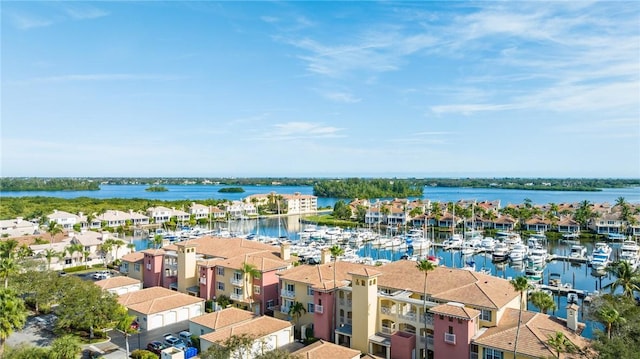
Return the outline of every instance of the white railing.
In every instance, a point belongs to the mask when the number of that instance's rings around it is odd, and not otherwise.
[[[399,316],[400,318],[409,320],[414,321],[416,321],[416,313],[414,312],[406,312],[408,313],[400,314]]]
[[[199,281],[200,283],[201,284],[206,285],[207,283],[207,278],[205,277],[201,277]]]
[[[230,296],[230,299],[235,300],[244,300],[243,295],[234,293],[233,292]]]
[[[295,291],[291,291],[283,289],[281,291],[281,295],[282,297],[291,298],[295,298]]]
[[[230,278],[230,283],[235,286],[239,286],[242,287],[244,283],[245,282],[241,279],[234,278]]]
[[[444,340],[446,343],[455,344],[456,344],[456,334],[444,333]]]
[[[281,306],[280,311],[283,313],[288,314],[290,309],[290,307],[286,306]]]
[[[393,334],[396,330],[392,327],[381,326],[381,332],[385,334]]]
[[[314,310],[317,314],[318,313],[322,314],[323,312],[323,306],[321,305],[314,305]]]

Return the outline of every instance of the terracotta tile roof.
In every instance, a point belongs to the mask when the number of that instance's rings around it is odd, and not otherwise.
[[[227,308],[220,311],[210,313],[190,319],[191,322],[212,329],[214,331],[225,327],[249,320],[255,317],[253,313],[248,311],[231,307],[233,308]]]
[[[323,359],[327,358],[336,359],[347,359],[360,358],[361,351],[353,349],[322,340],[319,341],[291,353],[293,357],[303,359]]]
[[[282,268],[288,268],[289,263],[281,260],[279,256],[275,256],[270,252],[261,252],[256,254],[239,256],[219,261],[215,264],[226,268],[241,269],[244,263],[248,263],[254,265],[259,271],[263,272],[276,270]]]
[[[333,274],[334,262],[314,266],[304,265],[298,266],[278,273],[281,279],[307,284],[318,290],[327,290],[332,289],[336,286],[333,282]],[[336,261],[336,280],[338,287],[346,285],[351,281],[351,277],[348,273],[353,272],[366,267],[373,269],[374,267],[362,264],[340,261]]]
[[[589,345],[589,341],[567,328],[564,320],[549,316],[544,314],[527,311],[523,311],[522,316],[522,322],[519,333],[517,351],[521,354],[533,357],[554,357],[555,353],[553,349],[547,345],[548,338],[558,332],[562,332],[566,338],[579,348],[587,348]],[[513,352],[517,327],[519,311],[509,307],[505,312],[498,326],[489,328],[482,334],[473,341],[476,344],[501,350],[507,352]],[[580,358],[582,354],[565,354],[564,358]]]
[[[267,316],[262,316],[254,319],[226,327],[211,333],[205,334],[200,337],[201,340],[205,340],[214,343],[222,343],[228,338],[234,335],[241,335],[245,334],[257,339],[284,329],[289,328],[293,329],[293,323]]]
[[[97,281],[93,283],[105,290],[127,286],[141,283],[139,280],[132,278],[124,276],[118,276],[109,278]]]
[[[493,276],[461,269],[450,268],[442,266],[438,266],[427,275],[427,292],[430,297],[447,302],[456,302],[492,309],[501,308],[519,295],[507,280]],[[401,290],[408,290],[418,293],[424,292],[424,274],[417,269],[414,261],[400,260],[375,268],[383,273],[378,278],[378,286]]]
[[[480,315],[480,311],[472,308],[466,307],[463,305],[454,305],[449,303],[445,303],[434,307],[430,309],[430,311],[437,314],[441,314],[464,319],[472,319]]]
[[[136,262],[141,261],[144,257],[144,253],[142,252],[133,252],[125,255],[120,259],[123,261],[132,262]]]
[[[165,250],[163,249],[147,249],[139,252],[144,253],[150,254],[154,256],[161,255],[165,254]]]
[[[191,244],[196,244],[196,253],[206,256],[211,257],[230,258],[238,256],[243,256],[249,254],[256,254],[262,252],[271,252],[275,256],[279,257],[280,251],[280,247],[266,244],[260,242],[239,238],[225,238],[219,237],[205,236],[203,237],[187,240]],[[164,246],[167,250],[176,250],[178,246],[172,245]]]
[[[125,306],[129,309],[144,314],[150,314],[162,312],[172,309],[205,301],[203,299],[192,296],[161,287],[152,287],[121,295],[118,299],[119,303]]]

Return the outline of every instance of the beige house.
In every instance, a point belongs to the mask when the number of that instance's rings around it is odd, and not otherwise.
[[[189,320],[191,318],[199,316],[204,312],[204,299],[177,292],[172,290],[160,287],[152,287],[120,295],[118,302],[128,309],[130,315],[136,316],[138,322],[142,330],[151,330],[163,327],[172,324]]]
[[[102,289],[115,294],[120,295],[137,291],[142,289],[142,281],[132,278],[123,276],[118,276],[109,278],[97,281],[94,283]]]
[[[292,353],[292,356],[303,359],[323,359],[327,358],[334,359],[359,359],[361,355],[360,351],[322,340],[319,340]]]
[[[30,221],[24,220],[21,216],[14,219],[0,220],[0,236],[7,237],[16,237],[32,235],[38,232],[38,224]]]
[[[213,345],[217,345],[222,346],[226,340],[232,336],[241,336],[245,335],[254,338],[253,345],[249,348],[235,352],[232,357],[236,358],[251,359],[258,354],[277,349],[294,342],[294,335],[293,326],[290,322],[267,316],[256,317],[256,318],[223,328],[200,336],[201,351],[205,352]]]
[[[189,330],[192,334],[200,336],[206,334],[211,333],[224,328],[242,323],[256,318],[256,315],[246,310],[231,307],[222,310],[202,315],[189,320]]]
[[[136,279],[142,282],[143,280],[143,266],[144,253],[140,252],[133,252],[123,256],[121,259],[121,264],[119,269],[122,274],[131,278]]]

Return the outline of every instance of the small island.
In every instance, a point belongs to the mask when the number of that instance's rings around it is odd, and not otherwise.
[[[167,192],[168,190],[166,187],[162,186],[151,186],[147,188],[146,187],[145,191],[152,192]]]
[[[218,190],[218,192],[223,193],[242,193],[246,191],[241,187],[226,187]]]

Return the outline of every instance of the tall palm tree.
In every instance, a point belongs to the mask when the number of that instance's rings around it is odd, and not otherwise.
[[[301,303],[296,301],[293,305],[290,306],[288,313],[289,316],[296,321],[296,325],[299,326],[299,321],[302,316],[303,315],[307,312],[305,306]]]
[[[52,359],[74,359],[78,356],[81,351],[81,345],[78,338],[75,335],[68,334],[54,340],[51,346],[50,357]]]
[[[52,247],[53,240],[56,235],[63,232],[62,228],[58,223],[54,221],[50,221],[47,230],[51,238],[50,239],[50,247]]]
[[[625,324],[626,320],[615,308],[607,306],[602,308],[597,314],[599,318],[603,321],[607,328],[607,335],[610,340],[611,338],[611,330],[613,324]]]
[[[605,288],[609,288],[612,293],[616,291],[618,287],[622,288],[623,294],[628,297],[632,297],[635,290],[636,291],[640,291],[640,271],[636,270],[626,261],[619,261],[616,265],[607,267],[607,270],[616,277],[616,280],[603,287]]]
[[[84,247],[82,244],[78,243],[75,243],[70,245],[66,248],[72,260],[72,265],[75,260],[75,254],[78,253],[82,253],[84,249]]]
[[[50,248],[46,248],[44,252],[44,257],[46,258],[47,262],[47,270],[50,270],[51,262],[53,257],[57,257],[58,255],[58,253],[54,250]]]
[[[337,302],[337,294],[338,289],[337,282],[337,258],[344,254],[344,249],[338,245],[334,245],[329,249],[333,259],[333,280],[334,286],[333,301],[332,326],[331,337],[333,338],[336,325],[337,317],[336,319],[337,313],[337,308],[336,310]]]
[[[4,289],[8,288],[8,280],[10,276],[18,272],[18,266],[15,260],[9,256],[5,258],[0,258],[0,278],[4,280]]]
[[[517,346],[522,317],[524,297],[525,293],[528,289],[529,285],[527,278],[523,276],[519,276],[511,280],[510,282],[514,289],[520,293],[520,306],[519,313],[518,322],[516,330],[516,335],[514,345],[514,359],[517,354]]]
[[[115,249],[115,258],[117,261],[118,257],[118,254],[119,248],[124,247],[126,243],[123,240],[119,239],[115,239],[117,240],[113,240],[113,245]]]
[[[253,291],[252,287],[253,279],[259,279],[261,276],[261,272],[252,264],[243,261],[241,269],[245,283],[244,289],[245,297],[249,300],[250,306],[251,311],[253,312]]]
[[[0,257],[8,258],[12,258],[15,254],[16,248],[18,248],[18,241],[14,239],[7,239],[9,240],[1,241],[0,244]]]
[[[116,329],[122,333],[125,340],[126,358],[129,358],[129,344],[128,340],[129,336],[130,336],[138,331],[131,327],[134,320],[135,320],[135,316],[129,315],[127,309],[122,306],[116,316],[117,318]]]
[[[577,349],[575,345],[565,336],[563,332],[557,331],[552,335],[548,335],[547,344],[553,348],[556,352],[556,357],[560,359],[560,354],[565,352],[569,353],[573,353]]]
[[[434,263],[426,259],[422,259],[417,262],[416,267],[419,271],[424,273],[424,280],[423,303],[424,326],[425,338],[425,353],[424,351],[425,358],[428,358],[428,346],[427,323],[427,303],[426,305],[427,299],[427,281],[429,272],[435,270],[436,266]]]
[[[529,296],[530,301],[538,308],[539,308],[542,313],[546,314],[550,310],[555,310],[556,305],[551,295],[542,291],[533,291]]]
[[[24,303],[13,290],[7,289],[0,289],[0,357],[2,357],[5,342],[9,335],[15,330],[21,329],[26,324],[27,312]]]
[[[163,236],[159,234],[156,234],[153,239],[153,245],[155,249],[157,249],[161,247],[163,243]]]

